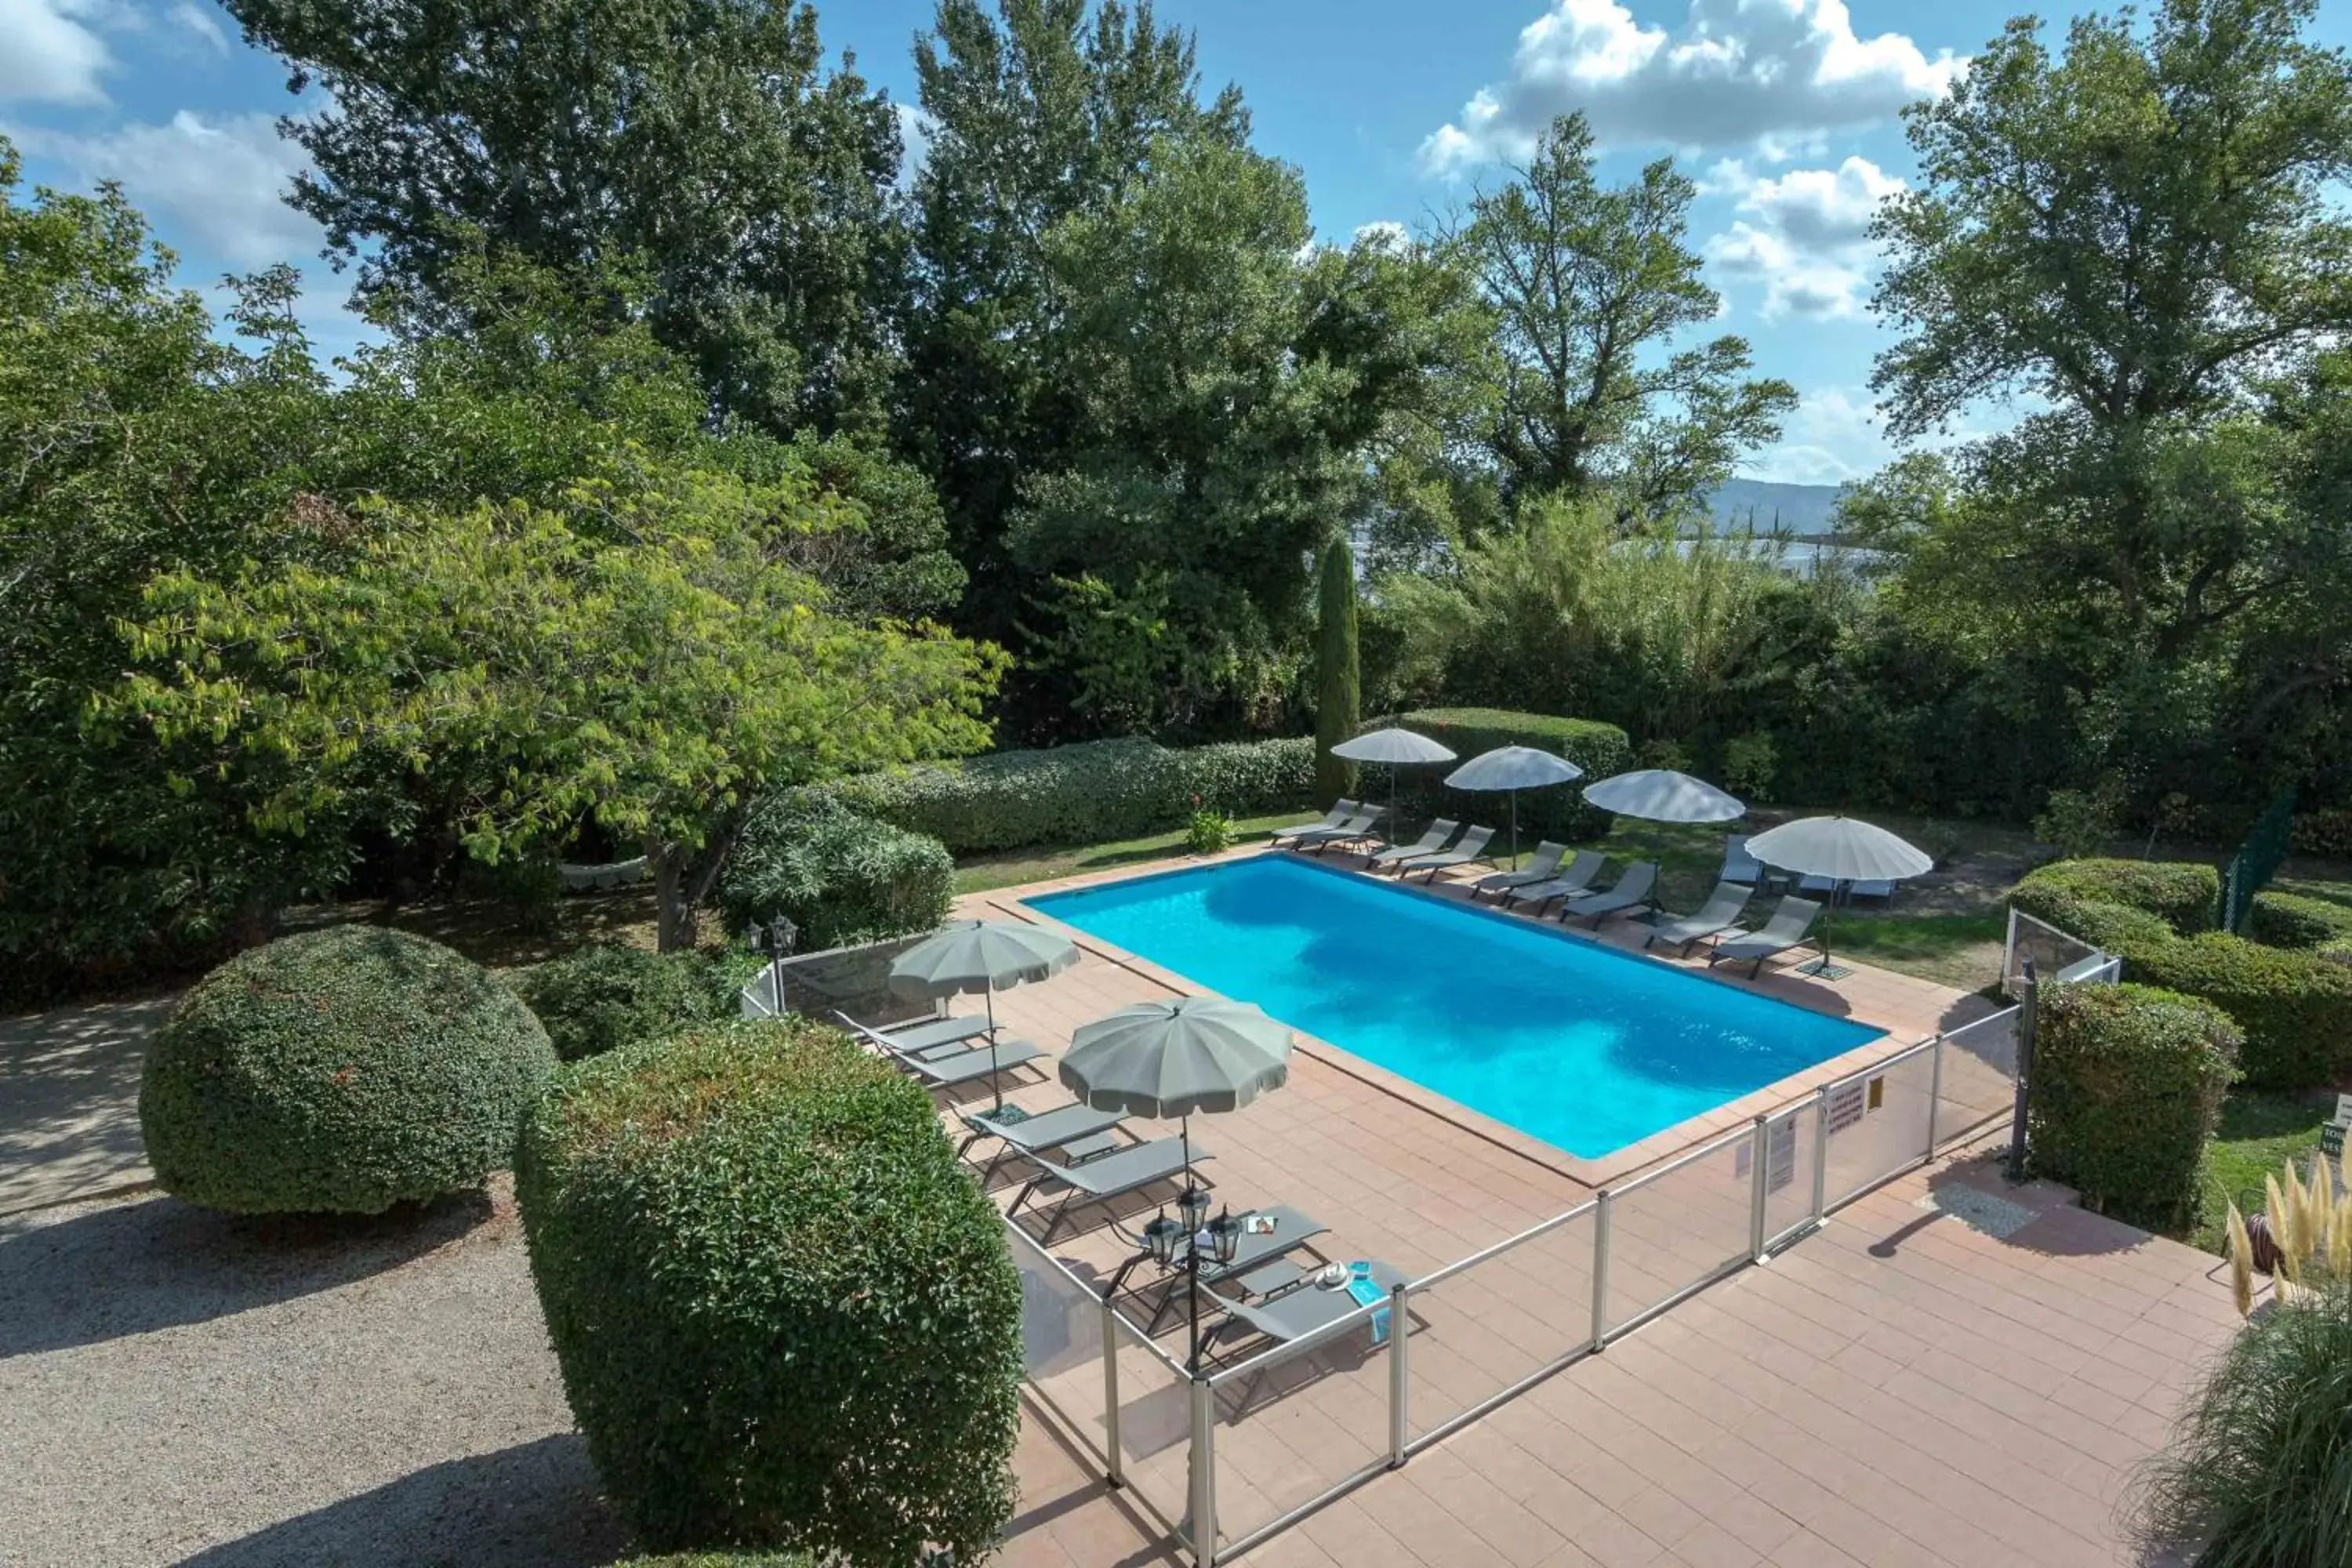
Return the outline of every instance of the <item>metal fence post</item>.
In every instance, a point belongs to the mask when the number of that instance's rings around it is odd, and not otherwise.
[[[2019,1015],[2016,1075],[2009,1171],[2011,1180],[2022,1181],[2025,1173],[2028,1079],[2032,1070],[2036,1023],[2038,982],[2034,963],[2030,955],[2023,961]]]
[[[1390,1358],[1390,1468],[1400,1468],[1406,1462],[1409,1436],[1409,1380],[1407,1318],[1408,1282],[1400,1281],[1391,1288],[1388,1344]]]
[[[1938,1124],[1944,1061],[1945,1036],[1940,1030],[1934,1037],[1927,1136],[1927,1157],[1930,1162],[1934,1159],[1938,1140]]]
[[[1750,1261],[1761,1263],[1766,1256],[1767,1205],[1769,1201],[1769,1114],[1759,1114],[1754,1119],[1753,1132],[1752,1184],[1750,1226]]]
[[[1816,1093],[1814,1109],[1815,1151],[1811,1178],[1811,1214],[1813,1226],[1818,1227],[1824,1222],[1826,1211],[1826,1149],[1829,1133],[1829,1104],[1830,1086],[1825,1085]]]
[[[1214,1489],[1213,1391],[1208,1380],[1196,1377],[1192,1385],[1192,1426],[1189,1526],[1193,1557],[1200,1568],[1213,1568],[1217,1560]]]
[[[1608,1319],[1607,1303],[1614,1195],[1611,1190],[1603,1189],[1598,1194],[1595,1221],[1595,1253],[1593,1269],[1593,1294],[1591,1316],[1591,1349],[1596,1352],[1604,1348],[1607,1341]]]
[[[1100,1302],[1107,1450],[1106,1481],[1114,1489],[1123,1486],[1118,1375],[1117,1365],[1118,1341],[1116,1314],[1108,1295]]]

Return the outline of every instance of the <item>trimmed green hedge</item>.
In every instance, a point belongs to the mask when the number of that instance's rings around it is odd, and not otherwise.
[[[2125,876],[2105,870],[2116,862],[2059,862],[2032,872],[2011,891],[2011,904],[2125,960],[2127,978],[2212,1001],[2244,1030],[2242,1062],[2245,1081],[2255,1087],[2294,1089],[2326,1084],[2352,1064],[2352,968],[2324,954],[2267,946],[2200,926],[2184,937],[2158,912],[2125,901],[2126,897],[2148,896],[2182,909],[2190,878]]]
[[[236,1213],[382,1212],[396,1204],[476,1187],[508,1163],[520,1122],[558,1064],[545,1031],[521,1001],[478,965],[440,944],[395,930],[350,924],[284,938],[230,959],[198,982],[148,1045],[139,1110],[147,1155],[163,1189],[190,1203]]]
[[[2189,934],[2213,929],[2221,891],[2219,872],[2212,866],[2189,862],[2157,862],[2099,858],[2061,860],[2039,868],[2027,879],[2036,886],[2077,899],[2118,904],[2156,915],[2176,933]]]
[[[956,855],[1064,843],[1091,843],[1137,837],[1181,826],[1199,804],[1237,816],[1304,807],[1314,786],[1314,742],[1299,738],[1171,749],[1144,739],[1114,739],[1034,751],[1003,752],[944,765],[865,775],[830,786],[835,796],[856,811],[937,838]]]
[[[863,814],[820,792],[803,791],[763,802],[756,806],[722,873],[719,902],[731,927],[783,913],[799,928],[801,950],[814,952],[932,930],[947,918],[953,896],[954,860],[940,839]]]
[[[2196,1215],[2206,1152],[2236,1066],[2242,1037],[2236,1025],[2210,1002],[2141,984],[2053,984],[2039,991],[2033,1071],[2029,1083],[2027,1146],[2034,1171],[2076,1188],[2084,1205],[2155,1231],[2175,1231]]]
[[[699,1552],[632,1558],[616,1564],[613,1568],[814,1568],[811,1559],[800,1552],[780,1553],[761,1552]]]
[[[508,975],[508,982],[545,1028],[561,1058],[573,1060],[645,1040],[660,1038],[691,1024],[724,1017],[733,1012],[735,989],[709,960],[695,952],[661,953],[614,944],[591,944]]]
[[[1012,1517],[1022,1368],[1021,1287],[996,1209],[956,1156],[928,1094],[834,1030],[796,1019],[713,1026],[565,1066],[528,1122],[517,1158],[517,1190],[535,1281],[574,1416],[617,1511],[656,1552],[742,1546],[805,1551],[822,1561],[910,1564],[927,1544],[977,1562]]]
[[[1438,739],[1464,761],[1502,746],[1524,746],[1559,754],[1583,769],[1583,777],[1562,787],[1520,792],[1517,805],[1522,843],[1544,837],[1574,842],[1596,837],[1607,832],[1612,816],[1582,801],[1582,786],[1632,767],[1632,747],[1625,732],[1614,725],[1570,718],[1487,709],[1429,709],[1412,711],[1367,728],[1393,724]],[[1409,821],[1433,816],[1472,817],[1498,826],[1508,805],[1501,796],[1451,790],[1442,784],[1450,767],[1402,769],[1398,779],[1398,810]],[[1364,788],[1375,800],[1386,801],[1386,768],[1367,768]]]
[[[2352,939],[2352,908],[2329,900],[2265,889],[2252,899],[2247,934],[2260,943],[2284,949],[2318,949]]]

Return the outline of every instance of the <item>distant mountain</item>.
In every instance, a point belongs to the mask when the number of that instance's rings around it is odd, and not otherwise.
[[[1834,485],[1782,483],[1735,478],[1714,489],[1708,499],[1711,514],[1719,524],[1742,527],[1751,522],[1758,531],[1769,531],[1777,524],[1783,531],[1801,536],[1831,532],[1840,487]]]

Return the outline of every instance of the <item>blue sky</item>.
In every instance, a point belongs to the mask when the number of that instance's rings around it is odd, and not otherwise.
[[[1671,153],[1701,185],[1692,232],[1727,306],[1721,327],[1749,338],[1759,370],[1791,381],[1804,398],[1780,444],[1743,466],[1751,477],[1832,483],[1870,472],[1887,458],[1866,386],[1872,358],[1886,340],[1866,308],[1874,260],[1862,232],[1874,204],[1914,172],[1896,119],[1902,104],[1938,91],[2021,3],[1942,0],[1482,0],[1454,5],[1399,0],[1162,0],[1160,18],[1195,30],[1206,88],[1238,82],[1255,117],[1256,145],[1303,171],[1319,234],[1343,242],[1366,224],[1419,226],[1517,153],[1553,112],[1582,107],[1608,147],[1603,172],[1622,178],[1647,159]],[[240,41],[236,22],[210,0],[0,0],[0,128],[18,142],[32,180],[74,190],[116,177],[178,253],[192,285],[285,258],[305,268],[304,315],[323,352],[347,350],[359,329],[341,307],[348,286],[318,259],[318,228],[276,199],[300,159],[274,135],[272,119],[290,105],[282,68]],[[819,8],[828,48],[851,50],[868,79],[910,107],[915,98],[909,44],[932,16],[931,0],[836,0]],[[2316,24],[2317,41],[2352,42],[2352,5]],[[2074,6],[2044,5],[2054,32]],[[1996,426],[2003,411],[1990,407],[1975,423]]]

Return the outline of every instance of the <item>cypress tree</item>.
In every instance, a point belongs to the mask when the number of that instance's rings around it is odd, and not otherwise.
[[[1356,586],[1351,552],[1344,535],[1328,546],[1322,563],[1317,668],[1317,712],[1316,805],[1327,810],[1336,799],[1356,794],[1357,764],[1332,754],[1331,748],[1355,735],[1361,721]]]

